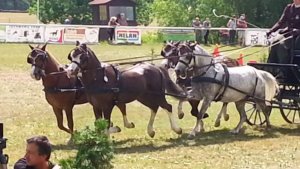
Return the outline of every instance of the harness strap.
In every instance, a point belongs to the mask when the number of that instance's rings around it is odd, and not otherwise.
[[[223,82],[215,79],[211,77],[206,77],[196,76],[192,78],[192,82],[198,83],[202,83],[204,82],[209,83],[213,83],[221,85],[223,85]],[[247,96],[251,98],[258,99],[256,100],[267,101],[264,99],[262,99],[249,94],[250,93],[247,93],[241,90],[236,88],[229,85],[228,84],[228,88],[229,88],[236,91],[246,95]]]
[[[252,96],[255,96],[256,88],[257,88],[258,78],[256,71],[255,72],[256,76],[255,85],[254,90],[253,88]]]
[[[121,74],[119,70],[115,67],[112,65],[111,66],[113,69],[115,73],[116,77],[117,85],[116,83],[117,88],[116,86],[115,91],[113,91],[114,95],[114,101],[116,105],[118,103],[120,90],[122,85],[121,84]]]
[[[223,76],[223,85],[220,87],[223,88],[222,92],[217,95],[214,100],[214,101],[218,101],[222,100],[222,99],[224,96],[224,94],[227,89],[229,85],[229,77],[230,77],[227,66],[224,64],[222,64],[223,69],[224,67],[224,72],[225,74]]]

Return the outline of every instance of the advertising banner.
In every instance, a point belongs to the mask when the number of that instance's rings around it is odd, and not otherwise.
[[[267,46],[268,44],[268,43],[267,39],[266,34],[268,30],[266,29],[256,30],[252,30],[250,29],[245,31],[245,45],[248,46],[252,45],[263,46]]]
[[[6,42],[22,42],[39,43],[44,43],[44,26],[34,25],[8,25],[6,28]]]
[[[141,44],[141,30],[137,29],[128,29],[116,28],[115,31],[115,43],[118,44],[127,44],[125,43],[132,44]]]
[[[68,27],[64,29],[64,42],[67,43],[73,43],[77,41],[79,41],[82,43],[87,43],[89,44],[98,43],[99,30],[98,28],[94,28],[74,27]]]
[[[62,27],[46,27],[45,32],[45,40],[47,43],[51,43],[62,44],[63,42],[64,28]]]

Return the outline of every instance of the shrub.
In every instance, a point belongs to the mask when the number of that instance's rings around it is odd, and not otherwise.
[[[78,150],[76,157],[60,161],[60,165],[61,165],[63,169],[108,169],[113,168],[111,161],[113,158],[113,149],[112,144],[109,139],[105,132],[108,124],[105,120],[97,120],[94,124],[94,128],[86,127],[83,131],[74,133],[74,142]]]

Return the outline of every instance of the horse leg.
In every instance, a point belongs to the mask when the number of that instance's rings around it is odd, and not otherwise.
[[[123,118],[124,126],[127,128],[134,128],[135,126],[133,122],[130,123],[127,118],[126,108],[126,104],[117,104],[117,106],[120,110],[122,114]]]
[[[225,121],[228,121],[229,119],[229,114],[227,112],[227,107],[228,103],[223,103],[223,106],[225,106],[223,113],[223,117]],[[222,108],[223,108],[223,107],[222,106]]]
[[[71,134],[73,134],[74,129],[73,131],[74,126],[73,117],[73,112],[72,111],[73,107],[72,107],[65,109],[68,125],[68,129],[69,128]]]
[[[202,119],[196,117],[196,124],[194,128],[190,134],[188,135],[188,139],[192,139],[197,135],[195,134],[200,133],[201,126],[201,122],[203,125]]]
[[[210,100],[207,98],[205,98],[202,104],[200,111],[198,113],[197,118],[197,122],[194,128],[189,135],[188,138],[194,138],[196,134],[197,133],[204,132],[204,124],[202,119],[206,112],[209,106],[210,106],[211,100]]]
[[[184,101],[185,100],[180,99],[182,100],[179,100],[178,107],[178,117],[179,119],[183,119],[184,115],[184,113],[182,109],[182,105]]]
[[[245,110],[245,103],[247,102],[243,101],[238,101],[240,102],[235,102],[236,107],[240,115],[240,120],[236,128],[232,130],[231,129],[231,133],[235,134],[239,133],[240,129],[241,129],[243,124],[246,120],[247,118]]]
[[[271,107],[266,105],[265,102],[258,102],[259,105],[263,112],[266,119],[266,130],[270,129],[271,127],[270,121],[269,119],[271,111],[272,110]]]
[[[152,138],[155,136],[155,132],[153,128],[153,126],[155,118],[157,111],[155,111],[151,109],[151,115],[148,123],[147,130],[148,135]]]
[[[63,113],[62,109],[61,109],[54,107],[53,106],[53,110],[55,114],[57,121],[58,128],[66,132],[71,134],[70,130],[64,127],[63,122]]]
[[[182,134],[182,130],[179,126],[178,128],[178,124],[176,122],[172,113],[172,106],[170,104],[169,105],[165,99],[164,100],[162,103],[164,103],[160,105],[163,109],[167,111],[171,127],[172,130],[178,134]]]
[[[223,105],[220,112],[219,113],[215,122],[215,126],[214,124],[215,127],[219,127],[221,122],[220,120],[223,114],[224,114],[224,120],[225,118],[225,114],[228,115],[226,114],[227,106],[228,103],[223,103]]]
[[[121,132],[121,129],[117,126],[113,127],[112,125],[111,127],[111,116],[112,110],[114,106],[113,104],[107,104],[105,105],[107,106],[103,107],[102,111],[103,110],[104,119],[108,121],[108,124],[110,124],[110,126],[108,126],[108,134],[114,133]]]

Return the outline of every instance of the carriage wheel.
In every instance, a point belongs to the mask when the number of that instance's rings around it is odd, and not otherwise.
[[[299,100],[285,99],[281,99],[280,101],[285,104],[280,105],[280,111],[283,118],[286,122],[293,124],[300,124],[300,104]]]
[[[250,125],[264,125],[262,124],[266,123],[266,119],[264,113],[260,110],[257,109],[256,104],[257,103],[252,102],[248,101],[250,102],[246,102],[245,109],[247,116],[246,122]]]

